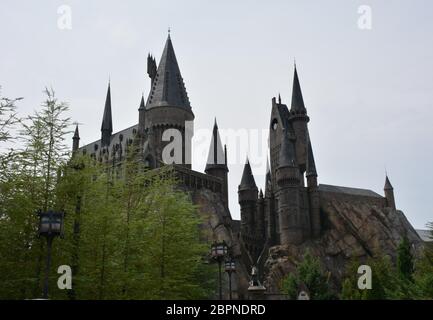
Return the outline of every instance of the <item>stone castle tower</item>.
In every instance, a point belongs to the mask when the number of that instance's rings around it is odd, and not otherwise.
[[[297,69],[295,64],[291,104],[290,108],[281,102],[281,97],[272,99],[271,113],[269,131],[269,145],[270,163],[267,167],[265,182],[265,194],[258,191],[249,161],[246,162],[238,192],[238,198],[241,210],[241,226],[240,231],[243,244],[250,254],[251,263],[258,265],[263,264],[269,248],[278,245],[301,245],[307,241],[321,237],[323,228],[322,198],[335,197],[351,203],[360,201],[368,204],[372,203],[381,207],[396,210],[393,188],[387,176],[384,189],[385,198],[370,190],[318,184],[318,177],[308,125],[310,120],[304,102]]]
[[[89,155],[102,162],[111,162],[121,175],[121,164],[125,157],[129,146],[136,142],[138,146],[140,160],[151,169],[155,169],[167,164],[174,164],[187,169],[191,169],[191,142],[193,135],[193,127],[194,115],[176,57],[170,35],[168,35],[158,68],[154,56],[148,55],[147,60],[147,71],[152,85],[146,102],[142,95],[138,110],[138,124],[113,134],[113,125],[111,105],[111,87],[109,82],[101,126],[101,139],[81,147],[79,145],[80,138],[77,125],[73,140],[73,152],[79,152]],[[227,202],[228,195],[227,178],[228,169],[226,162],[226,148],[222,148],[217,125],[215,120],[213,135],[205,176],[214,177],[221,181],[221,190]],[[172,143],[173,148],[165,148]],[[165,149],[172,152],[163,153]]]
[[[320,217],[320,202],[317,181],[317,173],[308,128],[309,119],[304,103],[296,67],[295,65],[291,106],[290,110],[280,99],[273,98],[269,131],[270,167],[267,168],[266,176],[265,197],[261,191],[259,196],[248,160],[245,166],[239,190],[239,203],[241,207],[241,234],[246,247],[250,249],[252,261],[257,261],[265,248],[280,244],[301,244],[304,240],[319,236],[321,228]],[[307,186],[305,186],[305,177],[307,181]]]

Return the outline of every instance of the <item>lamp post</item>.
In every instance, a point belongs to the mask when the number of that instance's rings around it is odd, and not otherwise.
[[[55,212],[51,210],[45,212],[39,211],[38,214],[39,218],[39,222],[38,235],[43,236],[47,238],[47,252],[45,274],[44,284],[43,291],[43,298],[48,300],[48,283],[49,273],[51,262],[51,252],[52,244],[54,237],[58,236],[63,237],[63,230],[64,212]]]
[[[225,270],[228,274],[229,278],[229,299],[232,300],[232,274],[236,272],[236,267],[235,262],[233,258],[229,258],[231,259],[226,260],[225,265]]]
[[[211,246],[211,253],[212,259],[213,259],[218,262],[219,272],[219,299],[222,300],[222,285],[221,266],[224,259],[227,254],[228,248],[225,242],[225,241],[221,242],[214,242]]]

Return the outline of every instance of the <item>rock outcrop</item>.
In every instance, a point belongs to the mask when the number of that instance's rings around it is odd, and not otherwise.
[[[193,202],[197,207],[203,221],[202,226],[205,239],[208,243],[215,241],[225,241],[230,249],[232,255],[236,263],[236,273],[232,275],[232,287],[233,297],[238,298],[246,298],[249,278],[249,272],[243,260],[245,256],[245,252],[240,243],[237,231],[232,229],[235,228],[235,223],[232,219],[230,213],[223,200],[222,195],[203,188],[201,189],[191,190],[191,197]],[[223,270],[223,296],[228,299],[228,287],[227,276]]]
[[[319,239],[307,241],[300,245],[278,246],[270,248],[268,257],[264,265],[265,285],[269,293],[279,293],[281,281],[289,272],[295,272],[297,265],[307,250],[320,259],[324,269],[329,272],[332,287],[337,289],[340,285],[348,263],[354,259],[362,264],[367,258],[382,255],[389,255],[395,262],[397,246],[405,234],[412,244],[416,253],[422,245],[422,241],[408,221],[402,211],[382,206],[379,200],[359,199],[362,201],[353,201],[357,199],[346,199],[329,194],[321,193],[321,211],[323,226],[323,230]]]

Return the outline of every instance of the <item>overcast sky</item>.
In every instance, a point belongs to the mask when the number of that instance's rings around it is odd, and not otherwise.
[[[80,132],[82,145],[100,138],[100,127],[108,80],[111,76],[112,107],[114,132],[138,123],[137,110],[142,92],[147,96],[150,84],[146,71],[146,56],[151,51],[159,61],[170,26],[173,44],[195,116],[195,129],[211,128],[215,116],[221,129],[248,129],[250,133],[268,129],[272,97],[281,93],[283,103],[290,104],[294,58],[296,60],[305,102],[311,120],[309,125],[320,183],[372,189],[382,195],[386,168],[395,190],[396,202],[416,228],[424,228],[426,221],[433,221],[433,146],[433,41],[433,4],[432,0],[404,1],[317,1],[205,1],[201,0],[191,1],[28,1],[2,0],[0,6],[0,83],[4,97],[25,97],[18,105],[22,116],[38,108],[43,98],[42,90],[46,86],[53,86],[59,99],[69,102],[71,119],[81,123]],[[236,160],[229,165],[230,208],[233,217],[239,219],[237,191],[248,147],[243,145]],[[257,185],[263,187],[265,168],[260,155],[250,152]],[[372,17],[371,29],[360,29],[358,8],[362,5],[370,5]],[[59,28],[59,8],[65,4],[71,9],[72,29]],[[192,168],[203,172],[206,155],[196,153]],[[229,154],[236,153],[236,147],[228,141]],[[249,145],[258,144],[253,138]]]

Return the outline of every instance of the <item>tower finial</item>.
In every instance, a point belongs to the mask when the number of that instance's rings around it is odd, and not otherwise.
[[[168,37],[170,37],[171,29],[172,28],[168,27]]]
[[[281,97],[279,92],[278,97],[278,103],[281,104]]]

